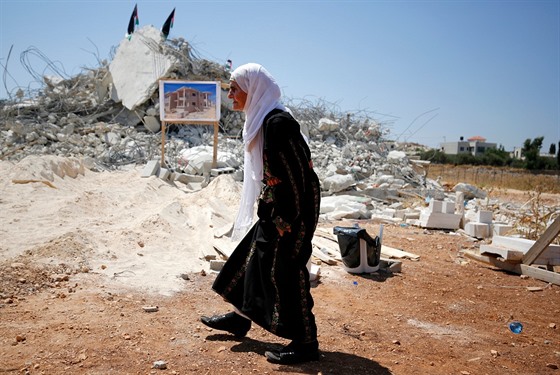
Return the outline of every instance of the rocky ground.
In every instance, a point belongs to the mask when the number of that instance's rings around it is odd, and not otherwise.
[[[0,349],[0,374],[261,374],[284,373],[307,374],[443,374],[560,374],[560,287],[505,272],[465,257],[462,251],[478,249],[480,242],[454,231],[428,230],[400,224],[385,224],[383,244],[419,255],[419,260],[403,259],[401,272],[351,275],[340,265],[321,264],[321,276],[312,289],[322,354],[320,361],[292,366],[268,364],[263,355],[267,349],[287,343],[255,326],[243,340],[207,328],[199,322],[199,316],[225,312],[229,308],[210,288],[216,274],[197,263],[174,257],[176,251],[192,248],[196,255],[189,258],[200,262],[199,248],[212,247],[203,232],[212,236],[211,211],[225,208],[215,199],[223,185],[197,198],[178,190],[172,181],[138,181],[137,174],[114,177],[118,167],[160,159],[159,102],[152,82],[146,82],[145,101],[131,109],[110,96],[109,64],[104,62],[100,68],[64,81],[46,79],[41,95],[30,97],[19,89],[15,101],[0,101]],[[389,158],[394,142],[384,142],[389,124],[374,120],[370,113],[343,113],[321,102],[311,105],[287,102],[308,137],[323,186],[332,194],[356,185],[360,190],[385,189],[386,195],[373,197],[374,208],[381,210],[393,201],[397,190],[410,189],[407,197],[424,198],[435,193],[444,194],[441,186],[413,169],[403,153]],[[196,58],[185,40],[171,40],[163,48],[165,55],[187,57],[168,77],[191,80],[229,78],[220,65]],[[234,168],[239,167],[243,151],[239,137],[244,119],[222,102],[219,151],[230,153]],[[183,128],[171,130],[166,139],[166,161],[179,170],[181,150],[212,143],[211,132]],[[101,173],[81,186],[82,173],[63,163],[68,169],[54,171],[59,178],[72,171],[72,178],[58,179],[48,169],[57,162],[28,160],[20,169],[26,177],[7,177],[11,164],[36,155],[78,156],[87,169]],[[517,212],[529,201],[522,193],[500,191],[502,204],[493,212],[506,219],[506,213]],[[323,221],[320,226],[330,232],[335,225],[352,225],[357,220]],[[373,234],[379,232],[379,222],[360,219],[359,224]],[[520,320],[524,328],[520,334],[511,333],[508,323]],[[560,195],[546,197],[551,208],[560,206]],[[158,266],[166,278],[146,277]],[[329,181],[334,176],[344,180]]]
[[[462,235],[388,224],[384,231],[384,245],[405,249],[419,256],[419,260],[403,260],[401,273],[380,273],[362,276],[349,274],[339,265],[321,265],[321,278],[313,288],[322,355],[320,361],[292,366],[281,366],[268,363],[263,355],[267,349],[287,343],[255,326],[243,340],[207,328],[199,322],[199,316],[224,312],[229,307],[209,289],[216,273],[196,272],[183,275],[184,289],[171,296],[144,293],[135,289],[116,288],[99,272],[67,272],[61,264],[53,268],[36,263],[32,254],[20,258],[17,263],[3,262],[0,273],[3,298],[0,305],[0,373],[59,374],[256,374],[288,373],[305,374],[556,374],[560,365],[560,288],[537,280],[506,273],[463,256],[462,251],[476,248],[479,243]],[[522,322],[524,329],[520,334],[511,333],[507,324],[514,320]],[[360,222],[371,233],[376,233],[380,227],[375,223]],[[321,223],[322,228],[330,229],[335,225],[349,225],[344,223]],[[166,369],[156,369],[158,361],[164,361]],[[147,312],[145,307],[158,307],[156,312]]]

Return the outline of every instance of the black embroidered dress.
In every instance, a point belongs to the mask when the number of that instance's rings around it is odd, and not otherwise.
[[[258,203],[258,221],[240,242],[214,282],[213,289],[258,325],[283,338],[306,341],[316,339],[316,325],[312,309],[314,304],[310,291],[309,275],[306,265],[312,253],[312,237],[318,221],[320,202],[320,184],[312,166],[310,151],[301,134],[298,122],[286,112],[274,110],[268,114],[263,123],[264,139],[263,166],[263,186]],[[284,234],[280,236],[277,228],[283,230]]]

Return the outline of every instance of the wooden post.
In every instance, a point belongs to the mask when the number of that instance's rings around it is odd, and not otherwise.
[[[455,213],[461,215],[461,220],[460,218],[459,226],[460,228],[464,228],[464,213],[465,209],[464,202],[464,192],[456,192],[455,209]]]
[[[213,160],[212,167],[215,168],[216,168],[217,164],[217,154],[218,138],[219,126],[219,122],[217,121],[213,123],[214,127],[214,132],[213,151]]]
[[[161,135],[161,160],[160,167],[163,168],[165,167],[165,144],[166,126],[166,122],[164,121],[162,122]]]
[[[532,246],[523,257],[522,263],[528,265],[532,264],[559,234],[560,232],[560,216],[552,223]]]

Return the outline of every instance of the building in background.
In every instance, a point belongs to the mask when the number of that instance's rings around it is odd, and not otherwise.
[[[470,154],[474,156],[479,156],[483,154],[486,150],[491,149],[497,149],[497,143],[492,143],[486,142],[486,139],[480,136],[475,136],[470,138],[465,141],[464,137],[460,137],[460,140],[455,142],[445,142],[440,144],[440,150],[444,153],[449,155]]]

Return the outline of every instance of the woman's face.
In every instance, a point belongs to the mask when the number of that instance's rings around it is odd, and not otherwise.
[[[240,111],[244,110],[247,99],[247,93],[243,91],[235,81],[230,81],[230,88],[228,94],[228,98],[233,99],[233,110]]]

